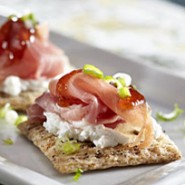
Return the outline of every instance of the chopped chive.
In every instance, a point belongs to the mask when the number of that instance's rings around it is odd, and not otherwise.
[[[156,113],[156,119],[159,121],[165,121],[163,122],[173,121],[174,120],[184,112],[184,110],[183,110],[180,108],[179,108],[178,104],[175,104],[174,106],[174,110],[170,113],[166,114],[160,113],[162,112]]]
[[[112,83],[110,82],[115,83],[116,83],[117,80],[111,76],[106,76],[102,79],[109,83]]]
[[[83,73],[90,75],[97,78],[103,78],[104,76],[103,72],[101,70],[94,66],[89,64],[85,64],[83,68]]]
[[[124,83],[124,82],[114,78],[111,76],[105,76],[103,79],[107,82],[114,85],[117,89],[118,91],[118,95],[119,93],[120,98],[124,98],[130,96],[131,96],[129,89],[130,88],[123,85]]]
[[[30,22],[34,25],[32,26],[37,26],[35,25],[39,23],[38,22],[35,17],[33,13],[29,13],[29,14],[24,15],[20,18],[23,22],[30,21],[32,21]]]
[[[28,120],[27,116],[23,115],[20,115],[15,122],[15,126],[17,126],[21,123]]]
[[[123,87],[119,89],[118,88],[118,93],[121,98],[125,98],[126,97],[131,96],[129,89],[129,87]]]
[[[38,24],[38,22],[35,17],[33,13],[30,13],[25,15],[20,18],[23,22],[30,21],[34,27]]]
[[[81,176],[83,172],[83,170],[79,168],[77,168],[76,172],[73,178],[74,181],[78,181]]]
[[[17,16],[18,15],[13,14],[9,16],[8,15],[8,19],[12,19],[13,21],[14,18],[19,19],[20,18],[20,20],[24,21],[22,22],[30,21],[32,24],[34,28],[38,23],[38,22],[35,17],[33,13],[29,13],[24,15],[20,17]]]
[[[115,86],[115,87],[119,89],[123,87],[120,81],[116,79],[111,76],[106,76],[103,78],[107,83],[111,83],[110,84]]]
[[[4,140],[3,139],[3,143],[6,145],[10,145],[14,144],[13,140],[9,138]]]
[[[78,152],[80,149],[80,145],[81,147],[80,143],[78,143],[74,140],[70,141],[70,140],[64,143],[62,143],[59,139],[56,143],[56,148],[57,150],[62,152],[68,155]]]
[[[126,86],[126,82],[124,78],[121,77],[117,79],[122,85],[122,86]]]

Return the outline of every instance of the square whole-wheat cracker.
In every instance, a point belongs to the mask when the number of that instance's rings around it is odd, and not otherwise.
[[[0,107],[4,106],[6,103],[10,103],[11,107],[16,110],[23,112],[26,112],[26,110],[30,105],[34,103],[36,98],[40,96],[42,93],[43,92],[29,91],[25,91],[21,92],[18,96],[11,96],[5,93],[1,92],[0,93]]]
[[[79,168],[83,170],[83,171],[103,169],[114,167],[134,166],[144,164],[151,164],[166,163],[172,161],[177,160],[181,158],[181,154],[179,150],[171,139],[167,135],[163,133],[159,138],[153,140],[151,145],[147,148],[141,149],[136,146],[130,147],[127,145],[119,145],[115,147],[100,148],[96,147],[90,142],[81,142],[81,146],[79,151],[73,154],[68,155],[62,152],[57,150],[56,144],[57,140],[57,137],[50,133],[49,134],[41,124],[29,124],[27,121],[19,125],[20,132],[24,135],[36,145],[52,163],[57,170],[62,173],[71,173],[75,172]]]

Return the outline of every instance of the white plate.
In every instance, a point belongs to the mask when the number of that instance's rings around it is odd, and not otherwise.
[[[178,103],[183,108],[185,108],[185,80],[182,78],[174,76],[165,72],[142,65],[142,61],[132,61],[125,59],[104,51],[81,43],[65,37],[55,33],[51,33],[51,40],[64,49],[71,60],[72,64],[77,67],[82,67],[86,63],[94,64],[106,72],[106,74],[112,74],[119,71],[130,73],[132,75],[134,84],[144,93],[153,110],[153,115],[157,111],[171,111],[174,103]],[[86,185],[92,185],[96,184],[101,185],[110,185],[123,184],[130,179],[132,179],[139,174],[156,169],[165,165],[153,165],[133,167],[119,168],[107,169],[109,170],[96,171],[84,173],[77,183],[72,180],[73,175],[61,175],[54,169],[48,160],[33,144],[23,137],[19,136],[15,144],[11,146],[7,146],[0,144],[0,156],[6,157],[10,161],[18,165],[22,166],[39,173],[64,184],[69,185],[75,184]],[[179,118],[178,120],[172,123],[164,123],[162,126],[179,147],[185,156],[184,135],[185,135],[182,131],[183,127],[183,118]],[[7,176],[1,179],[0,182],[8,182],[8,184],[17,184],[10,171],[8,178]],[[24,172],[21,177],[24,181]]]

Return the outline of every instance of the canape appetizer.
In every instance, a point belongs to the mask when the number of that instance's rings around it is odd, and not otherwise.
[[[20,110],[25,110],[28,106],[34,102],[35,98],[45,91],[48,87],[49,80],[59,74],[69,72],[70,68],[69,64],[68,59],[61,49],[51,43],[48,38],[48,29],[46,24],[39,24],[36,20],[33,14],[29,14],[21,17],[13,15],[9,17],[5,23],[1,26],[0,31],[0,106],[4,106],[8,101],[13,108]]]
[[[72,173],[79,169],[83,171],[102,169],[121,166],[133,166],[143,164],[164,163],[179,159],[181,158],[181,154],[176,146],[162,130],[160,126],[151,115],[151,110],[144,96],[131,85],[131,77],[123,73],[118,73],[113,76],[105,76],[102,71],[94,66],[87,64],[81,69],[75,70],[65,75],[58,80],[51,81],[48,92],[37,98],[35,102],[28,110],[28,121],[20,124],[19,127],[20,131],[37,146],[50,160],[58,171],[62,173]]]

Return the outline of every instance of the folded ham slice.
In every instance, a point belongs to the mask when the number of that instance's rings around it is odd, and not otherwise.
[[[102,101],[101,102],[117,115],[134,129],[138,132],[138,135],[133,142],[134,145],[140,143],[140,146],[145,147],[150,144],[153,137],[153,128],[151,123],[151,119],[150,112],[148,109],[144,96],[139,93],[139,92],[130,86],[130,90],[131,96],[123,98],[120,98],[115,87],[104,80],[93,77],[90,75],[85,74],[80,70],[76,70],[61,78],[58,82],[55,88],[57,88],[49,90],[54,93],[58,99],[58,104],[62,106],[67,106],[67,102],[69,104],[77,103],[81,102],[81,104],[87,103],[88,105],[87,98],[88,96],[93,95]],[[95,117],[99,114],[93,114]]]
[[[133,128],[129,130],[137,132],[131,140],[130,145],[137,145],[141,147],[149,146],[153,138],[153,130],[150,117],[150,112],[146,103],[144,96],[134,89],[135,88],[130,87],[131,96],[122,98],[118,95],[117,90],[114,86],[106,82],[105,80],[96,78],[92,76],[83,73],[82,70],[74,70],[74,71],[64,76],[57,81],[51,82],[50,87],[50,93],[46,93],[42,96],[36,100],[37,106],[42,108],[45,112],[53,112],[59,115],[63,119],[69,122],[74,121],[78,121],[83,119],[90,124],[102,124],[110,128],[115,129],[127,135],[134,135],[127,132],[126,127]],[[37,116],[29,113],[30,121]],[[35,109],[35,105],[29,108],[31,109]],[[38,116],[39,119],[39,113]]]
[[[67,57],[64,55],[63,51],[56,46],[51,43],[48,39],[48,31],[47,26],[43,25],[39,25],[28,27],[25,22],[18,18],[14,17],[14,18],[8,20],[0,29],[0,82],[4,80],[7,77],[11,75],[17,76],[23,79],[31,79],[46,78],[50,78],[64,72],[69,65]]]

